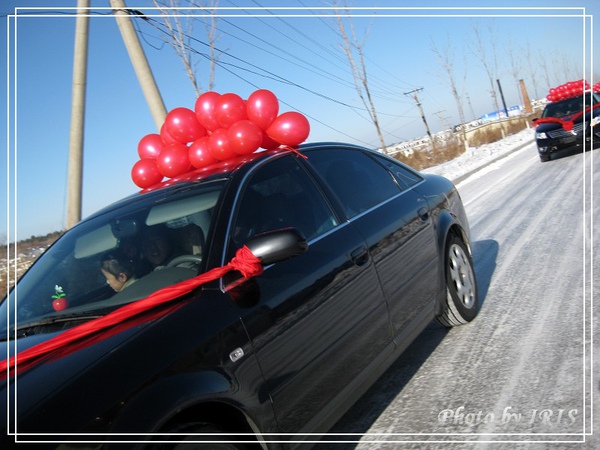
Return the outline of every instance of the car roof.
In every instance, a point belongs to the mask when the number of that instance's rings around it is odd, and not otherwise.
[[[86,218],[86,220],[134,203],[149,200],[156,196],[162,196],[166,194],[188,188],[191,184],[195,184],[229,179],[239,170],[256,164],[268,157],[280,154],[302,153],[307,150],[329,148],[339,148],[356,149],[364,151],[373,151],[363,147],[352,144],[333,142],[317,142],[303,144],[295,148],[285,147],[261,151],[220,162],[201,169],[190,171],[180,176],[169,179],[125,197],[95,212]]]

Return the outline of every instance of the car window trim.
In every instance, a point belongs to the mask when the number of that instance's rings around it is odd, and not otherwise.
[[[352,217],[347,219],[347,220],[351,222],[378,208],[386,204],[395,200],[399,197],[409,192],[414,190],[414,188],[418,186],[424,182],[422,179],[419,183],[413,185],[406,189],[401,191],[385,200],[376,204],[364,211]]]
[[[314,186],[320,193],[329,211],[331,212],[338,223],[330,230],[308,241],[309,244],[315,241],[340,225],[347,221],[347,217],[340,217],[337,210],[332,206],[330,197],[323,190],[318,180],[314,176],[310,170],[306,170],[306,166],[300,162],[300,165],[306,174],[311,180]],[[272,154],[260,161],[260,163],[252,167],[242,178],[237,188],[233,202],[234,208],[238,206],[240,197],[247,184],[249,177],[259,169],[272,160],[287,157],[295,157],[290,151],[289,153],[280,153]],[[226,230],[226,235],[222,257],[221,265],[226,264],[227,253],[233,226],[233,213],[229,218]]]
[[[392,179],[398,186],[402,191],[409,189],[419,184],[424,180],[422,175],[418,171],[388,155],[381,153],[366,150],[365,153],[369,157],[386,170],[392,178]],[[379,160],[380,158],[384,159],[388,159],[392,164],[398,164],[401,168],[414,175],[418,180],[417,182],[410,185],[401,178],[396,176],[392,173],[388,167],[387,167]]]
[[[385,200],[350,218],[347,213],[342,201],[331,187],[325,178],[312,167],[309,162],[303,164],[308,170],[324,195],[331,204],[331,208],[337,214],[343,214],[343,217],[337,218],[342,222],[346,220],[352,220],[368,212],[393,199],[398,195],[413,189],[423,183],[425,179],[421,173],[389,156],[382,153],[378,153],[372,150],[364,148],[348,148],[342,145],[329,148],[332,149],[346,149],[361,152],[385,171],[399,190],[397,194]],[[414,174],[419,179],[416,183],[409,185],[397,179],[391,171],[381,162],[377,160],[377,156],[381,156],[401,165],[405,169]],[[310,153],[320,151],[317,149],[310,149],[306,153],[310,162]]]

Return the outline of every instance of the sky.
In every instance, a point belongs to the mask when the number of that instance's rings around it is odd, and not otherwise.
[[[387,146],[427,134],[412,92],[416,91],[432,133],[460,123],[457,105],[433,48],[452,56],[455,77],[467,122],[497,109],[490,94],[490,79],[476,51],[475,30],[479,30],[486,57],[497,59],[492,81],[499,80],[508,107],[522,103],[516,83],[522,78],[532,99],[545,97],[551,87],[584,78],[592,84],[600,80],[600,70],[594,70],[594,61],[600,61],[599,50],[593,46],[600,9],[598,0],[436,1],[347,1],[353,27],[362,45],[369,85]],[[10,0],[0,3],[0,37],[4,41],[1,77],[6,109],[0,112],[0,137],[7,145],[0,166],[7,179],[0,200],[0,243],[12,242],[66,228],[67,174],[72,94],[76,1]],[[348,142],[374,148],[380,145],[373,125],[357,93],[330,3],[319,0],[220,0],[217,14],[218,34],[216,45],[218,53],[214,90],[219,93],[235,93],[246,99],[256,89],[270,89],[279,99],[280,112],[297,111],[305,115],[311,124],[308,142],[327,141]],[[138,190],[131,178],[131,168],[138,159],[138,140],[157,129],[107,0],[91,0],[84,138],[83,217]],[[180,58],[164,40],[164,27],[150,0],[125,0],[126,5],[148,16],[133,20],[167,112],[179,106],[193,109],[196,96]],[[207,40],[203,19],[196,16],[191,33],[196,75],[202,92],[208,90]],[[189,16],[199,11],[183,10]],[[275,8],[282,5],[299,9]]]

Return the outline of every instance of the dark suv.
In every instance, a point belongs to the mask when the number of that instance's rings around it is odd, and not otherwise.
[[[600,128],[598,124],[600,120],[600,95],[596,92],[587,92],[585,94],[549,103],[545,106],[541,118],[535,121],[536,129],[535,137],[539,155],[542,162],[549,161],[552,154],[569,148],[582,148],[589,149],[592,145],[592,134],[595,134],[595,139],[600,143]]]

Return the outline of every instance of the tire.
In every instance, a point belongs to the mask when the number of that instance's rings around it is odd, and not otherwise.
[[[546,162],[550,161],[551,157],[550,155],[540,155],[540,161],[542,162]]]
[[[436,317],[439,322],[446,327],[450,327],[467,323],[473,320],[477,315],[479,308],[477,292],[477,284],[474,271],[472,258],[464,242],[454,234],[450,234],[448,240],[446,251],[445,267],[446,287],[446,294],[441,314]]]
[[[226,432],[214,425],[205,423],[184,423],[171,428],[165,433],[191,433],[187,436],[177,436],[178,441],[171,443],[152,444],[146,447],[147,450],[248,450],[247,445],[243,443],[227,442],[235,439],[235,435],[225,435],[203,436],[193,435],[196,433],[221,433],[225,434]],[[252,437],[244,436],[239,436],[238,439],[243,440],[250,440]],[[202,440],[212,441],[210,442],[197,442]]]

